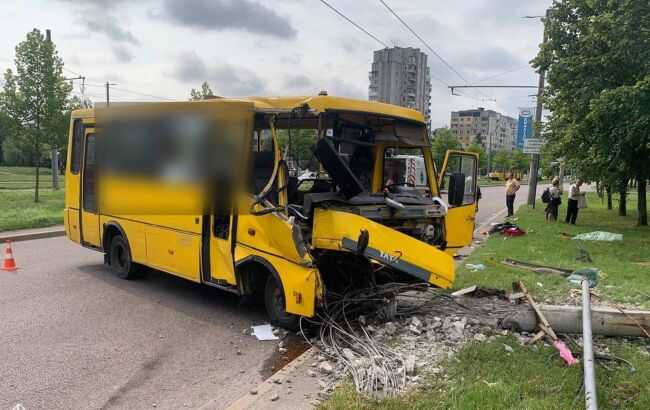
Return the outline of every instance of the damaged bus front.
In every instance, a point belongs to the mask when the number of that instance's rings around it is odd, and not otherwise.
[[[454,280],[454,263],[452,255],[460,248],[471,243],[476,207],[477,155],[458,151],[447,153],[440,177],[436,173],[426,127],[419,113],[404,108],[386,112],[387,105],[321,97],[287,112],[268,110],[256,114],[255,144],[260,148],[265,143],[259,139],[268,134],[276,148],[278,161],[272,174],[278,179],[257,195],[252,214],[283,212],[293,226],[292,239],[297,247],[318,269],[324,291],[340,292],[353,286],[367,286],[374,283],[424,281],[442,288],[450,288]],[[291,146],[292,137],[312,132],[314,142],[313,155],[319,170],[308,177],[299,179],[289,174],[287,163],[295,149]],[[410,170],[404,166],[403,158],[418,158],[419,170]]]

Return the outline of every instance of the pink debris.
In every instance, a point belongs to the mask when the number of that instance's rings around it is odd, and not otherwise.
[[[566,345],[560,340],[555,340],[553,343],[554,347],[559,351],[560,355],[561,358],[569,365],[573,365],[578,363],[578,360],[577,360],[573,357],[572,353]]]

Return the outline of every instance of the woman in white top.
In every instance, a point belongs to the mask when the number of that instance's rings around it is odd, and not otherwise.
[[[586,208],[586,202],[585,193],[580,191],[580,187],[583,183],[583,179],[578,178],[575,184],[571,185],[568,197],[567,215],[566,216],[565,222],[575,225],[578,214],[578,208]]]

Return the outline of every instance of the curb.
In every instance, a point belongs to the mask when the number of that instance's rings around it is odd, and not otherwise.
[[[59,228],[61,229],[21,233],[21,232],[10,233],[6,234],[0,233],[0,242],[9,241],[13,242],[17,242],[38,239],[57,237],[63,236],[65,235],[65,231],[63,227]]]
[[[276,379],[280,380],[284,379],[301,365],[316,356],[316,349],[311,347],[273,375],[259,384],[255,389],[258,393],[254,395],[247,393],[224,408],[227,410],[247,410],[260,408],[260,401],[269,402],[268,398],[264,397],[278,385],[275,382]],[[223,403],[218,399],[213,399],[198,408],[202,410],[223,408]],[[296,409],[301,408],[299,397],[296,396],[292,408]],[[271,405],[278,409],[279,407]]]

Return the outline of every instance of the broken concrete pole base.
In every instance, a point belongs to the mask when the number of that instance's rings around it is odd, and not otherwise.
[[[644,330],[650,331],[650,311],[627,310],[623,311],[607,307],[594,307],[592,309],[592,330],[594,335],[632,337],[646,336]],[[576,306],[540,305],[538,306],[556,333],[582,334],[582,307]],[[537,317],[532,307],[526,307],[512,313],[501,321],[501,328],[531,332],[537,329]]]

